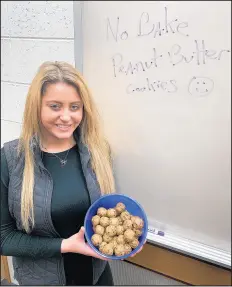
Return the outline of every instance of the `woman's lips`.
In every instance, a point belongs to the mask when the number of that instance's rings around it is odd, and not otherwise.
[[[57,126],[59,130],[66,131],[72,126],[70,125],[55,125]]]

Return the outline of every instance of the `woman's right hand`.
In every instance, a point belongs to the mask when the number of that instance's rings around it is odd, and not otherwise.
[[[108,261],[109,260],[101,256],[97,253],[85,242],[84,235],[85,231],[84,227],[81,227],[80,231],[77,233],[66,239],[63,239],[62,243],[61,244],[61,253],[69,253],[67,252],[73,253],[77,253],[82,254],[87,256],[91,256],[99,259]]]

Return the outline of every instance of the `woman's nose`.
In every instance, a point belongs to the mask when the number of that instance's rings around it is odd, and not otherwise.
[[[61,120],[66,122],[70,121],[70,117],[71,118],[69,113],[67,112],[65,112],[61,114],[60,117]]]

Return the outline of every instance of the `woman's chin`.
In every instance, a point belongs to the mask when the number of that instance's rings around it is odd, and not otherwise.
[[[53,136],[59,139],[67,139],[71,137],[72,137],[73,133],[73,130],[72,132],[68,131],[61,131],[63,132],[58,132],[52,133]]]

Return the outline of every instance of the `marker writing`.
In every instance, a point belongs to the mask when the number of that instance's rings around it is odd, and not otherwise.
[[[161,236],[165,236],[165,233],[164,232],[159,230],[152,227],[149,227],[148,230],[148,232],[152,232],[150,233]]]

